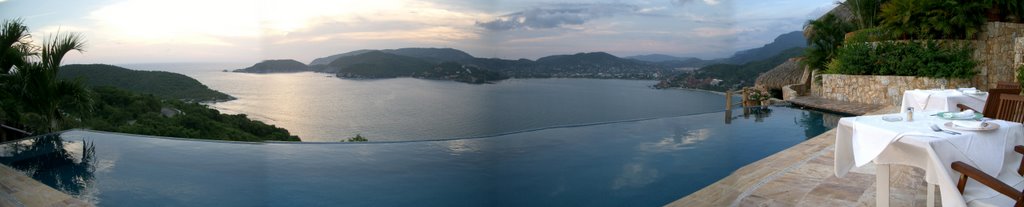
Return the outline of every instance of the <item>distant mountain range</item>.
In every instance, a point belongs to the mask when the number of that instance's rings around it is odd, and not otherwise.
[[[761,47],[736,52],[731,57],[718,59],[706,60],[690,57],[679,57],[661,54],[654,54],[631,56],[625,58],[654,63],[667,67],[673,68],[688,67],[701,67],[713,64],[744,64],[750,62],[769,58],[781,52],[794,47],[803,48],[807,47],[806,39],[803,35],[801,31],[793,31],[776,37],[772,42]]]
[[[310,71],[334,74],[342,78],[384,78],[409,77],[479,83],[501,80],[507,77],[522,78],[603,78],[626,79],[657,79],[667,74],[680,73],[676,68],[685,67],[701,67],[714,64],[740,64],[772,57],[785,50],[796,47],[807,47],[801,32],[791,32],[777,37],[775,41],[762,47],[741,51],[728,58],[706,60],[690,57],[675,57],[667,55],[655,54],[622,58],[603,52],[594,52],[547,56],[535,60],[523,59],[513,60],[493,58],[477,58],[463,51],[451,48],[409,48],[374,50],[367,49],[351,51],[314,59],[308,66],[293,60],[269,60],[235,72],[267,73],[272,72],[289,72]]]
[[[449,61],[457,61],[475,58],[464,51],[450,48],[402,48],[400,49],[370,50],[366,49],[353,51],[315,59],[308,65],[327,65],[339,58],[343,57],[354,56],[369,52],[376,51],[391,54],[412,57],[422,59],[431,62],[437,63]]]

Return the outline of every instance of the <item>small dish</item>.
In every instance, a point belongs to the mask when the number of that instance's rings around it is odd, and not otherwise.
[[[904,119],[901,116],[897,115],[890,115],[888,116],[884,116],[881,118],[885,121],[894,122],[901,121]]]
[[[943,125],[947,128],[948,128],[956,130],[973,131],[986,131],[995,130],[999,128],[999,124],[994,123],[990,122],[983,123],[981,127],[979,128],[974,128],[964,127],[957,125],[952,122],[948,122]]]

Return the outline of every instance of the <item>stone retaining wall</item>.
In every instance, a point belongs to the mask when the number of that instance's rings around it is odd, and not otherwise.
[[[783,100],[790,100],[804,94],[804,91],[803,91],[806,87],[802,84],[791,84],[789,85],[783,86],[782,90],[783,96]]]
[[[833,100],[844,101],[868,104],[897,106],[900,104],[903,92],[907,90],[941,88],[942,86],[941,81],[946,80],[945,87],[950,89],[961,87],[970,87],[973,85],[970,80],[962,79],[941,79],[907,76],[879,76],[857,75],[823,74],[821,77],[820,97]]]
[[[1022,56],[1024,56],[1024,24],[997,22],[989,22],[982,27],[982,31],[978,35],[978,40],[974,42],[975,51],[973,58],[979,63],[976,68],[979,72],[974,81],[979,88],[984,89],[994,88],[999,81],[1004,81],[1015,82],[1015,69],[1022,64]]]

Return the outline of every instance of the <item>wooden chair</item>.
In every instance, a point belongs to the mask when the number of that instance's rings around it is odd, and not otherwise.
[[[957,104],[957,106],[961,111],[969,109],[976,111],[981,111],[984,117],[993,118],[997,118],[996,114],[998,111],[1000,103],[1000,97],[1005,94],[1015,95],[1020,93],[1021,89],[1017,88],[1013,89],[1003,89],[997,88],[995,89],[990,89],[988,93],[989,93],[986,101],[984,107],[985,110],[977,110],[962,104]]]
[[[1024,122],[1024,97],[1019,95],[1011,94],[1004,94],[999,97],[999,105],[995,115],[993,118],[1005,120],[1019,123]]]
[[[961,173],[957,186],[960,193],[963,194],[967,180],[970,178],[976,180],[980,183],[1002,194],[1007,196],[1016,201],[1014,207],[1024,207],[1024,191],[1018,190],[1008,184],[1002,182],[994,177],[983,172],[963,162],[958,161],[951,164],[951,168],[955,171]],[[1017,171],[1018,174],[1024,176],[1024,159],[1022,159],[1021,164]],[[1014,151],[1018,153],[1024,154],[1024,146],[1019,145],[1014,147]]]
[[[1001,82],[997,82],[997,84],[996,88],[999,89],[1018,89],[1021,87],[1020,84],[1013,82],[999,81]]]

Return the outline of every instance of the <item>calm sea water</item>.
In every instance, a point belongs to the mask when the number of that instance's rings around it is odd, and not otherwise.
[[[287,128],[307,141],[331,141],[327,143],[245,143],[162,138],[89,131],[72,131],[0,144],[0,164],[8,165],[48,185],[100,206],[658,206],[674,201],[719,180],[740,167],[787,148],[834,127],[840,116],[782,107],[722,111],[723,96],[702,92],[648,89],[649,81],[558,79],[510,80],[488,85],[409,79],[367,80],[344,80],[315,73],[275,74],[266,75],[218,72],[245,65],[166,65],[127,65],[134,69],[175,71],[194,77],[206,84],[240,99],[212,105],[223,111],[244,114]],[[396,142],[343,143],[332,142],[359,133],[373,140]]]
[[[637,121],[548,129],[476,139],[390,143],[241,143],[169,139],[86,131],[73,131],[0,145],[0,163],[13,167],[48,185],[100,206],[660,206],[685,196],[724,177],[738,168],[799,143],[834,126],[838,116],[794,109],[775,107],[745,116],[740,109],[728,114],[721,112]]]
[[[648,88],[654,81],[570,79],[517,79],[501,81],[495,84],[476,85],[447,81],[424,80],[407,78],[372,80],[347,80],[320,73],[261,74],[229,73],[221,71],[246,67],[246,64],[136,64],[120,66],[138,70],[159,70],[181,73],[194,78],[214,89],[235,96],[237,100],[211,104],[224,113],[239,113],[285,128],[305,141],[337,141],[360,134],[374,141],[434,140],[499,135],[554,127],[689,115],[723,110],[724,97],[713,93],[676,90],[655,90]]]

